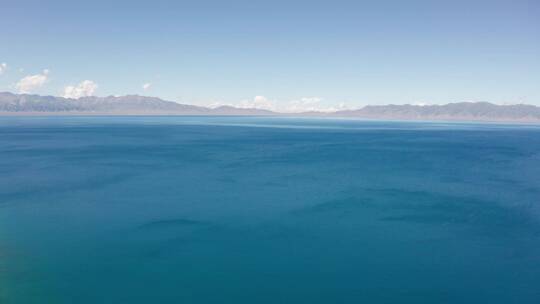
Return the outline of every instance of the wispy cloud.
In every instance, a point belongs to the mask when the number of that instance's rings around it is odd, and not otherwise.
[[[63,97],[77,99],[82,97],[93,96],[98,87],[98,85],[93,81],[89,80],[85,80],[74,86],[66,86],[64,89]]]
[[[153,83],[144,83],[142,86],[143,90],[146,91],[147,91],[151,88],[152,84]]]
[[[244,100],[239,103],[238,107],[243,108],[252,108],[270,110],[274,110],[275,108],[275,103],[264,96],[256,96],[251,100]]]
[[[29,93],[41,87],[47,82],[48,78],[49,70],[45,69],[41,74],[31,75],[26,76],[20,80],[19,81],[15,86],[19,93]]]
[[[258,109],[271,110],[275,110],[276,108],[275,102],[270,100],[264,96],[258,95],[252,99],[240,100],[242,101],[232,103],[222,102],[219,101],[210,103],[208,106],[212,108],[216,108],[222,106],[230,106],[238,108],[242,108],[249,109],[247,108]]]
[[[310,111],[317,112],[332,112],[347,109],[346,104],[341,103],[336,106],[327,106],[323,104],[323,98],[319,97],[303,97],[297,100],[283,101],[272,100],[264,96],[254,96],[254,99],[245,100],[235,103],[229,103],[215,102],[209,105],[211,107],[217,107],[225,105],[240,108],[251,108],[269,110],[279,112],[291,113],[310,112]]]
[[[2,75],[7,69],[7,64],[5,63],[0,63],[0,75]]]

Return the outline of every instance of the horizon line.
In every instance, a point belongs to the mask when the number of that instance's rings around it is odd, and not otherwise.
[[[375,104],[366,103],[360,107],[352,108],[345,108],[329,110],[319,110],[287,111],[283,111],[276,109],[270,109],[262,107],[250,106],[251,107],[245,106],[235,105],[231,103],[226,103],[218,104],[214,106],[210,105],[201,105],[166,99],[158,96],[142,95],[136,93],[132,94],[118,95],[107,95],[103,96],[97,95],[82,96],[77,98],[74,98],[48,94],[44,95],[37,93],[17,93],[9,91],[0,91],[0,94],[9,94],[17,96],[33,96],[59,98],[67,100],[74,100],[74,101],[87,98],[114,98],[137,97],[158,99],[162,101],[176,103],[176,104],[196,107],[208,109],[231,108],[237,109],[265,111],[280,114],[292,114],[315,113],[328,114],[351,111],[357,111],[369,107],[407,106],[423,108],[421,107],[438,107],[456,104],[486,104],[503,107],[514,106],[525,106],[540,107],[539,105],[528,103],[497,103],[483,100],[475,101],[459,101],[443,103],[430,103],[426,102],[412,103],[397,103]]]

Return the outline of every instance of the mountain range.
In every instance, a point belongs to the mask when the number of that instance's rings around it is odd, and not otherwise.
[[[256,115],[340,117],[370,119],[427,120],[499,121],[518,122],[540,122],[540,107],[525,104],[509,105],[498,105],[486,102],[467,102],[451,103],[443,105],[371,105],[355,110],[345,110],[328,113],[328,112],[280,113],[261,109],[251,108],[240,108],[229,106],[224,106],[213,108],[182,104],[153,97],[134,95],[99,97],[93,96],[74,99],[60,97],[22,94],[15,94],[7,92],[0,92],[0,115]]]

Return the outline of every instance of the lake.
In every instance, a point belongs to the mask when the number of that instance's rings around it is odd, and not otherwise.
[[[540,303],[540,126],[431,122],[399,122],[267,117],[0,117],[0,303],[330,303]]]

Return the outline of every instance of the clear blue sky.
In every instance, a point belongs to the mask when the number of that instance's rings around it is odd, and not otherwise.
[[[490,101],[498,103],[528,103],[540,105],[540,0],[442,1],[118,1],[89,1],[0,1],[0,63],[7,63],[0,77],[0,91],[27,91],[40,94],[63,95],[67,86],[89,80],[98,85],[90,92],[99,96],[131,94],[151,95],[191,104],[229,103],[233,104],[259,96],[280,106],[297,100],[312,101],[322,107],[331,107],[343,103],[352,108],[366,104],[407,103],[443,103],[461,101]],[[17,85],[23,77],[42,74],[28,87]],[[142,87],[144,83],[152,83],[146,91]]]

